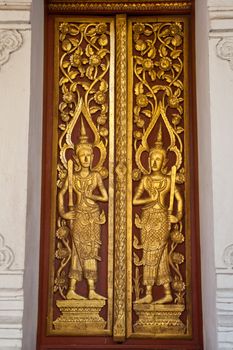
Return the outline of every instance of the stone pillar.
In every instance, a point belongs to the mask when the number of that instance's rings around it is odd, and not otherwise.
[[[30,10],[31,0],[18,1],[6,0],[0,0],[0,91],[1,107],[0,138],[1,142],[0,159],[1,168],[0,177],[1,200],[0,219],[0,350],[21,349],[22,339],[22,321],[24,304],[23,281],[25,254],[26,212],[27,207],[28,153],[29,116],[30,96],[30,68],[31,46]]]
[[[233,108],[233,0],[209,0],[209,48],[210,80],[210,96],[211,130],[212,168],[213,190],[214,235],[213,239],[215,247],[215,264],[217,288],[216,295],[218,350],[233,349],[233,160],[233,118],[232,114]]]
[[[216,313],[216,280],[215,267],[214,232],[213,193],[212,166],[212,137],[210,105],[209,58],[209,33],[208,0],[196,0],[196,84],[197,106],[198,143],[199,192],[200,229],[201,262],[202,282],[202,298],[203,320],[203,331],[205,350],[217,350]]]

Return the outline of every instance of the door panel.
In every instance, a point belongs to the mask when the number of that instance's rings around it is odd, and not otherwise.
[[[188,35],[187,21],[183,18],[165,17],[160,18],[143,17],[129,18],[128,33],[128,56],[129,68],[128,83],[129,107],[128,140],[132,140],[128,144],[128,182],[132,183],[130,196],[128,198],[128,235],[131,239],[128,245],[128,268],[131,272],[131,279],[128,285],[129,314],[128,319],[128,331],[131,336],[152,337],[190,336],[192,331],[191,308],[190,264],[190,197],[189,190],[190,186],[189,163],[189,141],[188,134],[190,121],[188,107],[188,73],[187,69],[188,55],[187,39]]]
[[[160,14],[155,12],[148,16],[144,7],[145,14],[141,16],[131,8],[133,3],[125,4],[126,11],[118,11],[124,2],[113,1],[112,13],[101,16],[87,13],[73,15],[77,11],[65,2],[61,9],[64,14],[50,14],[47,18],[46,67],[43,176],[39,323],[38,330],[38,349],[124,348],[129,349],[202,349],[197,193],[197,170],[194,77],[191,13],[175,13]],[[50,9],[57,7],[55,2]]]
[[[113,216],[114,193],[113,189],[114,131],[114,34],[114,20],[97,17],[89,18],[71,19],[57,18],[55,24],[55,46],[57,54],[55,68],[54,112],[53,157],[52,215],[51,219],[49,309],[48,332],[52,334],[77,334],[81,335],[94,334],[112,334],[113,265]],[[96,298],[86,304],[85,298]],[[90,190],[90,199],[83,194]],[[74,239],[70,240],[71,231]],[[88,281],[88,286],[84,280]]]

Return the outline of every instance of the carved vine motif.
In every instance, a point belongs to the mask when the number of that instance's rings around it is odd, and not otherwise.
[[[141,231],[141,243],[136,234],[134,238],[134,265],[139,266],[149,264],[144,272],[150,280],[150,264],[160,265],[163,259],[163,273],[167,263],[173,271],[171,276],[164,277],[165,297],[161,299],[161,303],[172,301],[169,290],[169,280],[175,296],[173,303],[184,304],[185,285],[183,276],[180,271],[180,265],[184,263],[185,257],[181,252],[177,251],[177,247],[183,244],[184,240],[182,217],[183,213],[179,212],[182,207],[182,196],[179,190],[179,185],[185,182],[183,159],[184,117],[184,48],[183,44],[184,40],[183,22],[151,23],[138,22],[133,24],[134,57],[133,62],[134,86],[134,152],[136,166],[133,170],[133,181],[141,181],[134,198],[133,204],[147,203],[145,199],[139,199],[145,189],[158,206],[164,201],[163,196],[170,192],[170,205],[168,209],[169,214],[175,214],[177,219],[172,219],[170,227],[165,214],[162,210],[154,209],[145,206],[141,219],[136,213],[135,224]],[[143,258],[136,252],[145,248],[145,243],[151,245],[151,241],[143,241],[147,228],[146,223],[148,215],[161,226],[157,233],[163,230],[165,236],[169,234],[169,239],[163,240],[164,248],[157,248],[156,256],[151,253],[144,254]],[[155,154],[157,154],[163,164],[160,173],[151,177],[151,159]],[[134,290],[136,295],[136,302],[152,302],[151,297],[139,299],[141,283],[139,284],[139,273],[136,269]],[[174,195],[178,203],[178,214],[172,213],[173,207]],[[149,167],[141,158],[146,152],[149,156]],[[164,254],[169,245],[169,250],[167,258]],[[159,252],[161,250],[162,258]]]
[[[90,176],[93,174],[93,180],[87,180],[91,182],[97,181],[100,187],[102,182],[98,177],[100,173],[102,179],[108,178],[108,171],[105,164],[108,146],[108,76],[110,62],[109,59],[109,24],[105,23],[74,23],[62,22],[59,27],[60,54],[59,69],[59,90],[60,94],[59,113],[59,138],[58,142],[60,159],[57,165],[57,170],[58,174],[57,183],[58,189],[63,189],[70,173],[78,172],[78,164],[71,165],[71,170],[69,170],[69,152],[78,153],[77,148],[88,148],[96,149],[99,155],[98,160],[91,169]],[[68,275],[66,269],[71,260],[72,251],[71,240],[71,223],[70,219],[66,219],[59,216],[57,222],[57,232],[56,230],[57,243],[55,255],[58,265],[56,272],[54,288],[54,292],[58,292],[63,299],[66,299],[66,292],[68,288]],[[78,124],[82,125],[80,137],[80,146],[77,146],[74,136]],[[87,140],[85,125],[91,132],[93,141],[90,145]],[[97,224],[102,224],[106,221],[100,218]],[[81,186],[87,186],[83,182],[80,178]]]
[[[0,33],[0,67],[9,60],[10,54],[18,49],[22,46],[23,40],[21,33],[20,33],[16,30],[1,30]]]
[[[127,152],[126,148],[127,142],[127,102],[126,97],[127,93],[126,68],[126,20],[124,16],[123,18],[117,18],[116,29],[116,73],[119,78],[116,82],[116,102],[117,106],[116,115],[116,172],[117,176],[116,183],[115,223],[116,227],[115,232],[115,270],[114,295],[115,299],[114,324],[114,337],[118,340],[123,340],[125,336],[125,316],[126,272],[126,235],[127,229],[126,206],[127,183],[126,174]]]

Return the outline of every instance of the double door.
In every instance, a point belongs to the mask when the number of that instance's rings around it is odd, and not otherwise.
[[[193,94],[192,38],[191,15],[164,15],[138,16],[121,13],[113,15],[55,15],[48,17],[48,29],[44,132],[44,170],[43,174],[40,303],[38,339],[38,349],[105,348],[201,349],[201,317],[198,248],[198,222],[196,177],[196,136]]]

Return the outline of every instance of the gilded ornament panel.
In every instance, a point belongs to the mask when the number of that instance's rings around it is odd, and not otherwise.
[[[89,17],[90,18],[56,18],[55,25],[55,72],[53,157],[52,222],[50,260],[50,274],[48,328],[48,334],[77,335],[97,335],[112,334],[113,267],[113,203],[114,197],[113,186],[114,132],[114,100],[113,96],[114,84],[114,27],[112,18]]]
[[[47,332],[51,335],[113,335],[113,341],[123,341],[127,338],[186,338],[192,335],[191,302],[190,193],[188,78],[188,21],[183,17],[128,17],[122,13],[114,17],[57,17],[55,21],[55,39],[53,156],[52,207],[51,222],[49,295]]]
[[[167,11],[189,11],[192,7],[192,0],[143,0],[145,1],[137,0],[119,0],[121,1],[113,0],[106,1],[100,0],[85,0],[87,1],[79,0],[49,0],[48,8],[51,13],[56,12],[64,12],[62,13],[73,11],[71,12],[78,13],[87,11],[91,12],[114,13],[118,14],[124,12],[122,13],[134,12],[147,13],[151,11],[155,12],[156,11],[166,10]]]
[[[139,17],[129,19],[128,39],[129,43],[129,89],[128,132],[132,142],[128,142],[128,158],[132,160],[128,164],[128,182],[132,181],[132,192],[128,197],[128,237],[132,237],[128,242],[128,271],[131,271],[131,279],[128,283],[128,336],[139,337],[171,337],[190,336],[191,332],[190,275],[190,236],[189,189],[188,136],[187,55],[188,55],[187,40],[188,35],[187,22],[182,18],[153,18]]]

